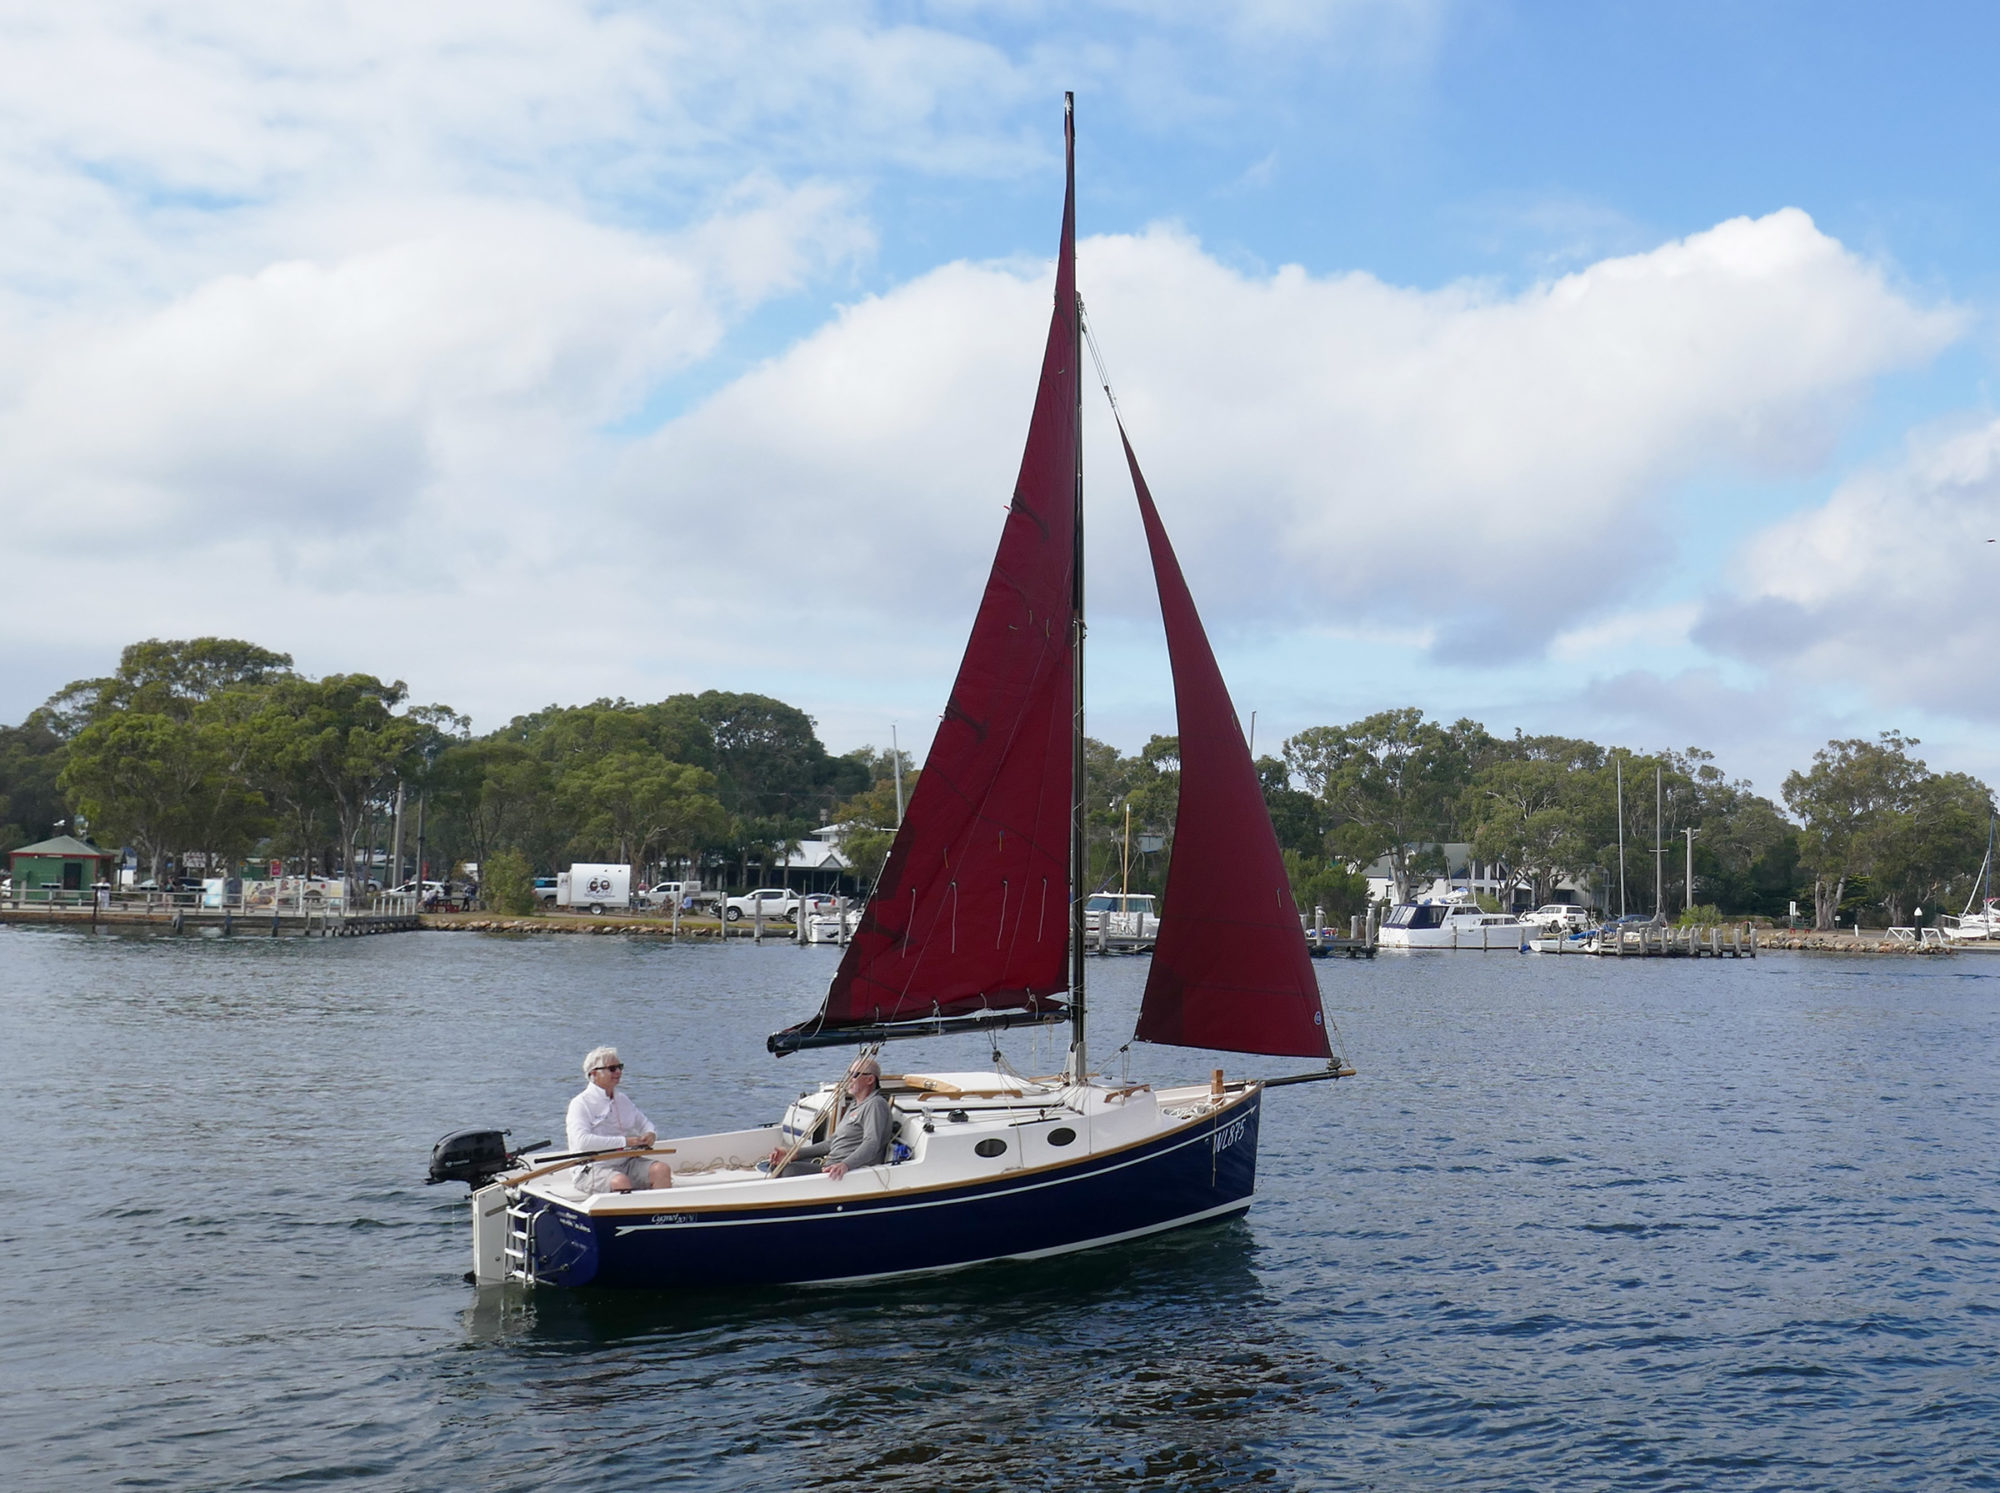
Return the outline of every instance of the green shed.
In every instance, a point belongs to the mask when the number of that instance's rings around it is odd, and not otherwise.
[[[100,880],[109,880],[118,857],[72,836],[65,835],[16,849],[9,854],[15,899],[53,901],[58,891],[83,892]]]

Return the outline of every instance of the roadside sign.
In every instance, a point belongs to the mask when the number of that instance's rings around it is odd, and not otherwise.
[[[283,875],[284,863],[279,859],[272,859],[269,863],[269,874],[272,879],[281,879]]]

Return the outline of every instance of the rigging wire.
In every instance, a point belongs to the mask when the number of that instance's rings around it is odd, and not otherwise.
[[[1122,430],[1122,412],[1112,388],[1104,357],[1092,330],[1080,294],[1077,300],[1081,330],[1101,387]]]

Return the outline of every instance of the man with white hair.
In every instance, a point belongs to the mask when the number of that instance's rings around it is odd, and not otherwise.
[[[823,1172],[831,1180],[840,1181],[850,1169],[878,1165],[888,1159],[892,1123],[887,1101],[879,1091],[881,1068],[872,1056],[858,1059],[849,1070],[846,1083],[853,1104],[839,1122],[829,1140],[801,1146],[787,1165],[785,1148],[774,1149],[768,1162],[775,1175],[789,1177]]]
[[[587,1085],[568,1105],[566,1124],[568,1149],[573,1152],[638,1150],[653,1146],[656,1136],[653,1125],[631,1100],[617,1092],[624,1068],[616,1047],[602,1046],[593,1049],[582,1062]],[[577,1169],[576,1182],[584,1193],[625,1192],[646,1188],[665,1189],[672,1186],[671,1168],[667,1162],[642,1155],[587,1163]]]

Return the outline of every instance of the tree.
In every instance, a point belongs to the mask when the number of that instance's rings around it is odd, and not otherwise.
[[[694,712],[710,731],[721,800],[747,824],[763,821],[792,821],[805,831],[825,822],[834,805],[867,789],[871,780],[868,767],[852,759],[830,757],[816,735],[813,719],[793,706],[763,695],[708,691],[693,699]]]
[[[850,873],[866,887],[872,887],[880,877],[899,824],[893,771],[886,775],[878,775],[869,789],[839,805],[833,812],[832,821],[841,827],[841,853],[849,863]],[[920,774],[907,766],[902,774],[905,806]]]
[[[539,914],[542,904],[534,893],[531,867],[523,855],[513,850],[501,850],[493,853],[481,863],[480,895],[484,906],[491,911],[517,916]]]
[[[1365,912],[1369,902],[1368,880],[1364,875],[1341,866],[1329,864],[1324,857],[1313,857],[1292,849],[1285,849],[1281,852],[1297,910],[1311,917],[1317,908],[1331,926],[1338,927],[1342,921]]]
[[[1255,766],[1265,803],[1281,848],[1295,852],[1310,861],[1324,861],[1326,857],[1328,821],[1325,809],[1314,795],[1292,786],[1290,771],[1281,759],[1267,755],[1256,759]]]
[[[1362,867],[1387,856],[1397,901],[1407,900],[1415,853],[1424,845],[1452,838],[1459,799],[1470,779],[1475,758],[1491,748],[1491,739],[1478,724],[1463,719],[1449,728],[1424,720],[1422,710],[1413,707],[1381,712],[1344,727],[1313,727],[1284,742],[1285,763],[1326,808],[1333,822],[1332,844],[1335,851]]]
[[[562,799],[588,818],[585,833],[613,851],[612,860],[639,865],[647,864],[655,851],[686,853],[722,834],[728,817],[714,795],[715,777],[702,769],[668,761],[647,750],[627,749],[589,766],[580,764],[562,779]]]
[[[1902,923],[1906,910],[1928,903],[1941,912],[1947,895],[1954,905],[1971,893],[1969,882],[1983,859],[1994,802],[1986,785],[1963,773],[1925,774],[1912,785],[1907,803],[1898,811],[1879,816],[1864,833],[1871,869],[1871,885],[1891,925]]]
[[[1586,835],[1583,801],[1591,784],[1564,763],[1544,756],[1494,763],[1479,775],[1471,790],[1474,819],[1472,843],[1478,859],[1504,864],[1510,873],[1530,881],[1537,906],[1549,898],[1558,879],[1579,876],[1596,862],[1596,844]]]
[[[1908,753],[1919,741],[1888,730],[1875,743],[1862,739],[1834,740],[1815,754],[1811,771],[1789,773],[1782,788],[1787,804],[1802,821],[1801,862],[1814,876],[1815,929],[1830,932],[1849,878],[1868,873],[1875,847],[1870,834],[1881,819],[1905,809],[1926,767]]]
[[[62,791],[57,780],[61,771],[63,740],[50,725],[46,710],[36,710],[18,727],[0,727],[0,852],[44,839],[53,833],[55,822],[64,816]]]
[[[269,828],[265,801],[233,770],[224,729],[214,723],[185,720],[153,712],[116,712],[84,728],[69,745],[60,784],[99,831],[132,845],[146,857],[154,880],[163,876],[165,856],[178,851],[201,850],[224,862],[240,858]]]
[[[315,681],[296,676],[281,677],[252,691],[235,692],[244,709],[236,713],[234,728],[242,734],[245,767],[282,815],[301,852],[314,849],[313,831],[327,827],[335,831],[344,869],[348,869],[361,823],[386,781],[416,772],[423,762],[418,749],[436,738],[436,722],[421,716],[394,714],[408,691],[400,681],[387,684],[368,674],[334,675]]]

